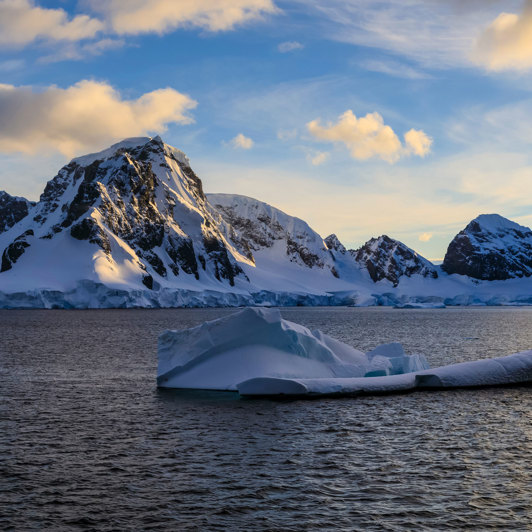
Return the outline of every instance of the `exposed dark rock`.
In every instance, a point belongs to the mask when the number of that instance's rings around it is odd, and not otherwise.
[[[402,243],[385,235],[377,238],[372,238],[357,250],[349,250],[356,261],[366,268],[372,280],[375,282],[386,279],[392,282],[394,286],[398,285],[401,276],[405,276],[410,277],[416,273],[424,277],[437,278],[438,274],[436,268],[426,259],[422,257]]]
[[[242,273],[242,271],[238,264],[232,264],[229,258],[226,247],[217,238],[205,236],[204,239],[204,246],[210,258],[214,261],[215,269],[215,275],[218,280],[224,279],[228,279],[231,286],[234,286],[234,279],[237,274]]]
[[[148,289],[153,290],[154,282],[153,277],[150,275],[146,275],[142,278],[142,282]]]
[[[335,234],[330,235],[324,239],[324,241],[326,245],[329,250],[338,252],[339,253],[344,254],[346,253],[346,249],[344,245],[340,242],[338,238]]]
[[[29,209],[35,205],[35,203],[29,201],[24,198],[12,196],[3,191],[0,191],[0,234],[6,231],[28,215]]]
[[[307,267],[311,268],[315,266],[323,267],[323,262],[320,257],[311,251],[304,245],[288,236],[287,239],[287,255],[298,256]],[[293,258],[290,259],[293,261]]]
[[[528,277],[532,275],[532,231],[498,215],[480,215],[459,232],[449,245],[441,268],[448,273],[464,275],[481,280],[503,280],[513,278]]]
[[[0,272],[10,270],[20,257],[30,245],[28,242],[28,237],[34,236],[34,230],[28,230],[17,237],[3,252]]]
[[[111,247],[109,239],[103,230],[93,218],[85,218],[72,226],[70,230],[70,235],[79,240],[87,240],[91,243],[96,244],[107,254],[111,254]]]

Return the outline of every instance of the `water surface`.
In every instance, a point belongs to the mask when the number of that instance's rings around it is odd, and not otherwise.
[[[236,394],[156,390],[156,337],[165,328],[184,328],[230,313],[235,309],[178,309],[174,310],[0,311],[0,528],[20,530],[42,529],[291,530],[449,530],[531,530],[532,389],[521,386],[473,391],[421,392],[396,396],[292,401],[240,400]],[[424,352],[432,366],[508,354],[532,347],[532,309],[503,308],[416,310],[329,308],[284,308],[283,317],[323,331],[364,351],[384,342],[401,341],[407,352]]]

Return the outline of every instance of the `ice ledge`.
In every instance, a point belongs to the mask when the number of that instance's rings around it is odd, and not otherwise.
[[[311,397],[315,396],[381,394],[396,393],[418,390],[433,390],[496,386],[515,384],[532,384],[532,351],[525,351],[504,357],[455,364],[406,374],[377,377],[322,379],[299,379],[255,378],[239,383],[237,389],[241,396],[249,397],[268,396],[302,396]]]

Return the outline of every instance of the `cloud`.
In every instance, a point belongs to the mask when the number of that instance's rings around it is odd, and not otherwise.
[[[369,113],[363,117],[357,118],[351,110],[348,110],[339,117],[337,124],[330,123],[326,126],[321,126],[319,119],[311,121],[307,125],[308,130],[316,139],[344,144],[349,150],[352,157],[360,160],[364,160],[376,157],[391,163],[396,162],[401,156],[412,154],[423,156],[429,152],[432,141],[422,130],[411,130],[405,134],[405,147],[401,142],[391,127],[385,124],[381,115],[377,112]]]
[[[97,33],[103,30],[104,26],[103,22],[87,15],[78,15],[72,18],[62,9],[48,9],[37,6],[29,0],[0,0],[0,46],[9,46],[22,47],[38,40],[72,42],[95,37]]]
[[[303,49],[304,47],[305,46],[301,43],[296,41],[285,41],[287,42],[280,43],[277,48],[278,48],[278,51],[282,53],[286,53],[294,51]]]
[[[254,144],[254,142],[251,138],[247,137],[241,133],[240,133],[231,140],[231,144],[234,148],[248,150],[252,148]]]
[[[500,13],[482,33],[476,42],[473,53],[473,60],[489,70],[498,71],[511,69],[518,70],[529,70],[532,66],[532,0],[526,0],[522,14],[506,13]]]
[[[298,137],[298,130],[294,128],[295,129],[287,129],[289,130],[282,129],[277,131],[277,137],[278,139],[283,141],[292,140]]]
[[[432,138],[429,137],[421,130],[412,129],[404,134],[405,143],[407,151],[413,154],[421,157],[425,157],[430,151],[431,146],[433,142]]]
[[[327,152],[315,152],[315,153],[307,155],[307,160],[314,166],[318,166],[324,163],[328,159],[330,154]]]
[[[273,14],[279,11],[271,0],[172,0],[89,0],[89,4],[97,11],[102,13],[114,32],[120,35],[150,33],[165,34],[179,27],[195,27],[214,32],[231,30],[236,26],[261,19],[264,15]]]
[[[428,74],[421,71],[417,70],[406,64],[394,61],[370,60],[360,62],[360,66],[366,70],[380,73],[395,77],[414,80],[423,79],[430,79],[433,77]]]
[[[98,40],[89,42],[84,44],[76,43],[69,43],[62,45],[59,50],[39,58],[38,62],[43,63],[52,63],[67,60],[77,60],[89,57],[98,56],[108,50],[121,48],[127,43],[122,39],[118,39],[105,38]]]
[[[423,242],[427,242],[432,239],[433,235],[432,233],[425,232],[421,234],[420,234],[418,238],[419,241]]]
[[[381,49],[410,59],[428,68],[437,69],[471,66],[470,53],[476,36],[495,16],[499,2],[488,0],[383,0],[379,1],[371,0],[292,0],[292,4],[299,6],[302,14],[315,16],[314,31],[331,40],[361,46]]]
[[[0,151],[33,153],[42,150],[56,150],[67,156],[104,146],[114,141],[127,137],[164,132],[170,123],[189,123],[193,121],[187,113],[197,103],[188,96],[168,87],[146,93],[136,99],[124,100],[117,89],[103,82],[83,80],[65,89],[52,86],[40,91],[24,86],[0,85]]]

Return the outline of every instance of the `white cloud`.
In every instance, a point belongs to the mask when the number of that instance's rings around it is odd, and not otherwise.
[[[419,241],[423,242],[427,242],[432,239],[433,235],[432,233],[425,232],[421,234],[420,234],[418,238]]]
[[[72,42],[95,37],[97,33],[103,30],[103,22],[99,20],[86,15],[78,15],[70,19],[67,13],[62,9],[53,9],[41,8],[29,0],[0,0],[0,46],[24,46],[38,40]]]
[[[348,110],[339,117],[337,124],[329,123],[325,126],[321,126],[319,119],[311,121],[307,125],[308,130],[316,139],[344,144],[349,150],[352,157],[356,159],[363,160],[377,157],[390,163],[394,163],[402,156],[409,154],[424,156],[429,152],[432,141],[422,130],[411,130],[405,134],[405,147],[401,142],[391,127],[385,124],[381,115],[377,112],[369,113],[363,117],[357,118],[351,110]]]
[[[240,133],[234,137],[231,141],[231,145],[235,148],[241,149],[248,150],[252,148],[254,144],[254,142],[251,138],[247,137],[241,133]]]
[[[476,42],[472,58],[479,64],[490,70],[497,71],[509,69],[526,70],[532,68],[532,0],[526,0],[523,10],[520,15],[513,13],[500,13],[482,33]]]
[[[105,146],[114,141],[127,137],[164,132],[170,123],[189,123],[193,120],[186,113],[197,105],[189,96],[170,88],[159,89],[145,94],[134,100],[124,100],[116,89],[104,82],[83,80],[65,89],[52,86],[38,92],[29,87],[17,87],[10,85],[0,85],[0,115],[2,119],[0,129],[0,151],[33,153],[40,150],[56,150],[68,156]]]
[[[307,156],[307,160],[314,166],[318,166],[324,163],[328,159],[330,154],[327,152],[315,152],[311,154],[309,153]]]
[[[163,34],[171,31],[179,27],[198,27],[212,32],[231,30],[236,26],[260,19],[265,15],[279,12],[272,0],[159,0],[89,0],[90,5],[97,11],[101,12],[112,28],[119,35],[131,34],[154,33]]]
[[[404,135],[406,150],[408,152],[421,157],[425,157],[430,151],[431,146],[433,142],[432,138],[429,137],[421,130],[412,129],[407,132]]]
[[[280,43],[277,48],[279,52],[283,53],[287,53],[293,51],[300,50],[304,48],[304,46],[302,43],[295,41],[285,41],[287,42]]]

